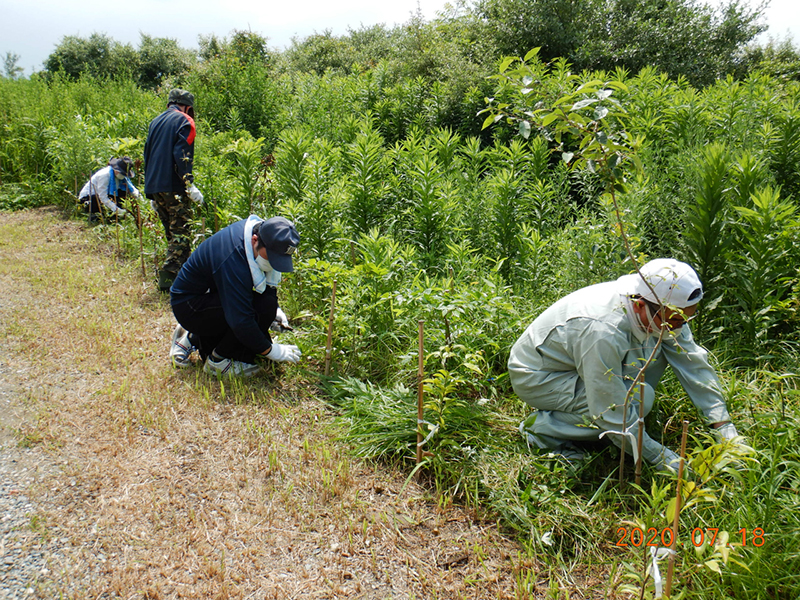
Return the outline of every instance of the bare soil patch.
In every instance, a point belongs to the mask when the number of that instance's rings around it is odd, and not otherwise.
[[[314,384],[289,366],[245,382],[220,383],[202,373],[200,366],[183,371],[172,370],[166,357],[174,322],[166,301],[142,275],[137,262],[118,258],[112,240],[78,222],[64,221],[54,209],[0,215],[0,427],[6,451],[27,464],[31,475],[23,491],[36,507],[27,531],[20,532],[27,550],[41,553],[48,566],[30,582],[34,598],[542,598],[550,583],[514,541],[470,511],[437,503],[430,491],[405,482],[404,474],[360,463],[338,444],[332,416],[314,395]],[[520,573],[526,573],[527,589],[520,589]],[[590,575],[579,583],[586,590],[594,578]]]

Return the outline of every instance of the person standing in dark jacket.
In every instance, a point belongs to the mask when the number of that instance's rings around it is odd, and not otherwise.
[[[297,346],[273,343],[268,329],[290,330],[285,314],[278,307],[277,289],[282,273],[293,271],[292,256],[300,240],[294,225],[282,216],[263,220],[256,216],[251,216],[219,231],[199,245],[182,267],[171,288],[171,305],[178,324],[173,334],[170,355],[173,366],[180,368],[191,365],[190,356],[196,348],[205,362],[204,370],[210,374],[251,376],[261,370],[255,359],[259,355],[279,362],[298,362],[301,353]]]
[[[168,245],[166,258],[159,272],[158,286],[162,292],[166,292],[183,264],[188,258],[191,251],[189,225],[191,214],[189,200],[202,204],[203,196],[194,184],[193,173],[194,142],[196,133],[193,108],[194,96],[186,90],[174,89],[169,92],[167,109],[150,123],[144,149],[145,173],[145,194],[150,200],[164,227]]]

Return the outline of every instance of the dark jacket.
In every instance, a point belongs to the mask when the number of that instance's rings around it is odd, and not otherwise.
[[[241,220],[226,227],[201,243],[182,267],[171,288],[171,302],[173,306],[205,293],[218,293],[227,324],[242,343],[260,355],[273,344],[269,334],[261,331],[257,324],[253,301],[256,294],[244,244],[244,232],[246,220]],[[268,286],[264,292],[275,296],[275,310],[277,310],[277,290]],[[271,323],[275,316],[274,311],[272,315],[266,315],[266,320]]]
[[[148,134],[144,149],[145,173],[145,194],[150,195],[162,192],[184,193],[187,185],[193,181],[192,175],[195,132],[195,124],[192,118],[179,110],[177,106],[171,106],[152,121],[149,126]]]

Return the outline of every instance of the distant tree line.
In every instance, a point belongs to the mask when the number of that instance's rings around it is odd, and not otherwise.
[[[142,33],[138,48],[118,42],[102,33],[93,33],[87,38],[76,36],[65,36],[46,60],[44,64],[46,74],[62,73],[73,80],[85,75],[97,78],[126,76],[133,79],[143,88],[156,88],[167,78],[179,76],[190,70],[197,62],[196,51],[181,48],[175,39],[157,38]]]
[[[522,56],[537,46],[544,61],[563,57],[576,71],[625,69],[632,74],[650,65],[676,79],[681,78],[700,88],[730,74],[740,78],[759,67],[788,78],[800,78],[800,55],[791,41],[771,41],[762,47],[752,42],[764,29],[761,6],[752,8],[738,0],[715,6],[694,0],[473,0],[460,0],[428,23],[417,13],[404,24],[390,28],[381,24],[352,29],[340,37],[327,30],[294,40],[284,52],[269,48],[267,38],[250,31],[233,31],[230,39],[201,35],[197,49],[183,49],[176,40],[142,35],[137,49],[97,32],[87,37],[65,36],[45,62],[45,75],[59,72],[74,79],[86,74],[95,77],[129,76],[143,88],[156,88],[168,80],[176,82],[199,65],[221,59],[269,67],[277,70],[322,74],[331,71],[341,74],[363,72],[383,63],[391,76],[452,83],[460,94],[488,74],[501,56]],[[5,76],[17,73],[9,62]]]

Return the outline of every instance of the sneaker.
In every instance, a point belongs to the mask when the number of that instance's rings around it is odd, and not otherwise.
[[[189,338],[189,332],[180,325],[177,325],[173,333],[170,351],[169,355],[174,368],[184,368],[191,365],[190,356],[195,349]]]
[[[204,369],[206,373],[218,376],[236,376],[249,377],[255,375],[261,370],[261,366],[254,364],[238,361],[227,358],[223,358],[217,359],[210,354],[205,362]]]

